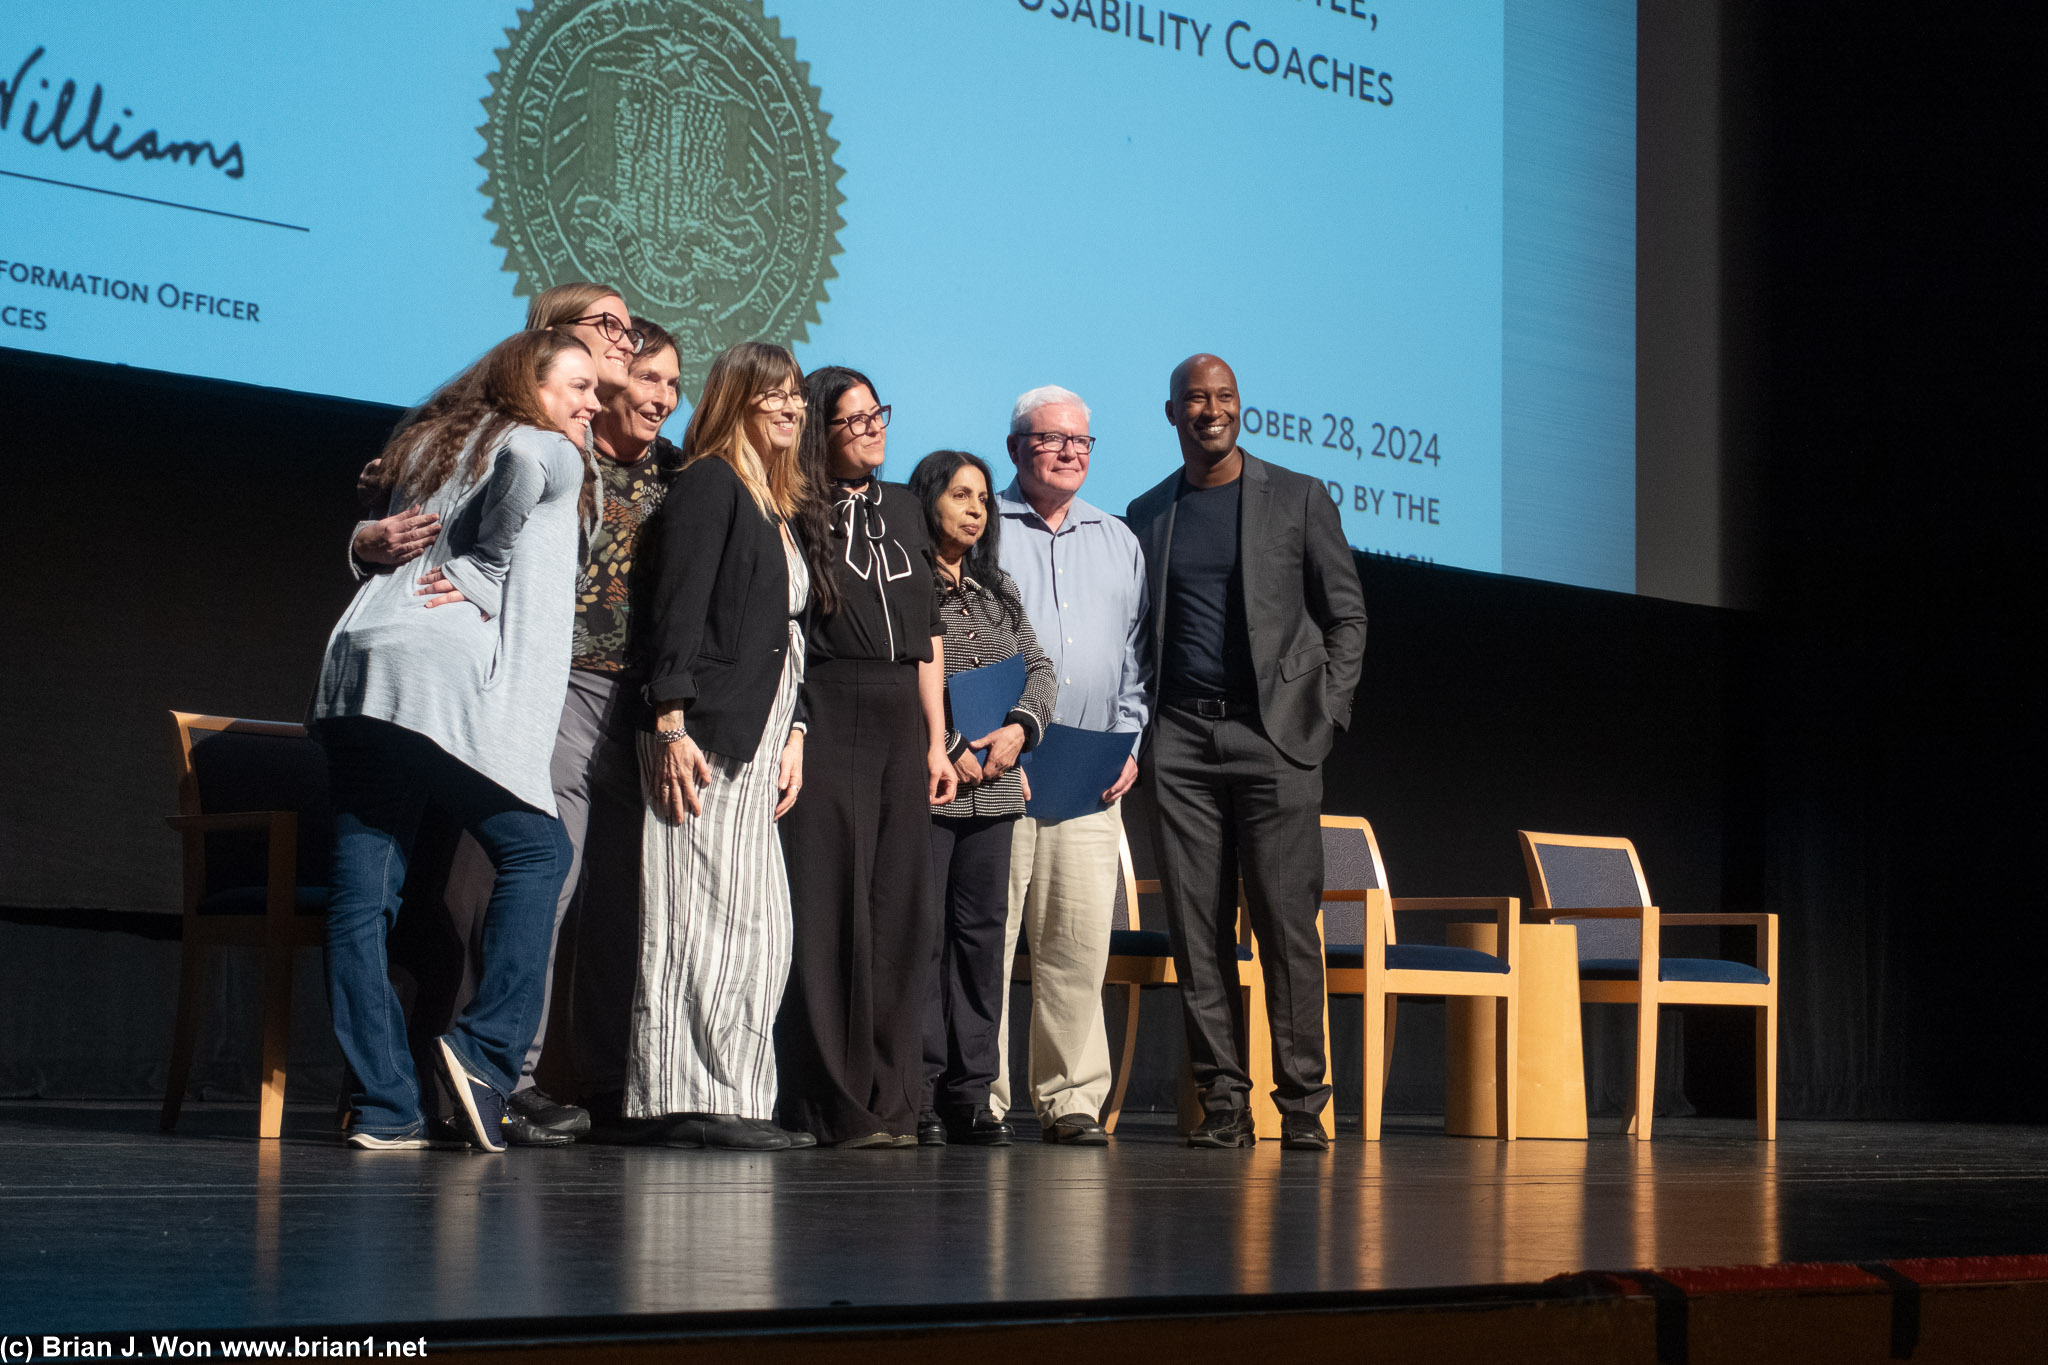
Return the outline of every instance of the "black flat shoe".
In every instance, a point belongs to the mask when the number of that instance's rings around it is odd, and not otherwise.
[[[793,1145],[788,1134],[771,1124],[761,1124],[733,1115],[688,1115],[676,1122],[661,1139],[662,1145],[673,1148],[698,1148],[745,1151],[772,1151],[787,1150]]]
[[[1105,1146],[1110,1142],[1109,1134],[1093,1116],[1085,1114],[1071,1114],[1060,1117],[1042,1129],[1041,1138],[1048,1143],[1077,1146]]]
[[[1012,1145],[1015,1130],[1005,1121],[997,1118],[985,1107],[976,1108],[951,1111],[946,1115],[942,1125],[947,1139],[957,1144],[995,1147]]]
[[[584,1108],[559,1103],[535,1086],[514,1091],[505,1104],[509,1115],[524,1119],[533,1129],[544,1130],[574,1138],[590,1131],[592,1114]]]
[[[1286,1150],[1327,1152],[1330,1148],[1330,1140],[1322,1130],[1319,1116],[1302,1113],[1289,1113],[1282,1116],[1282,1128],[1281,1147]]]
[[[927,1112],[920,1115],[916,1130],[916,1137],[920,1146],[946,1146],[948,1142],[948,1134],[946,1124],[935,1113]]]
[[[789,1149],[815,1148],[818,1144],[816,1137],[808,1131],[783,1129],[771,1120],[759,1119],[749,1119],[744,1121],[767,1133],[778,1134],[787,1140]]]
[[[1250,1111],[1246,1108],[1208,1113],[1202,1122],[1187,1138],[1188,1147],[1225,1149],[1255,1147],[1257,1140]]]

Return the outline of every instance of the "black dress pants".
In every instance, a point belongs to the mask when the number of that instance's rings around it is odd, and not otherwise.
[[[1321,768],[1299,766],[1274,747],[1253,716],[1208,720],[1162,706],[1146,764],[1153,786],[1161,880],[1183,1006],[1192,1075],[1206,1112],[1230,1111],[1248,1104],[1247,1023],[1238,983],[1236,944],[1236,883],[1242,876],[1251,924],[1260,949],[1271,1026],[1276,1105],[1283,1112],[1319,1114],[1329,1101],[1324,1043],[1326,989],[1317,915],[1321,905],[1323,860],[1320,826]]]
[[[791,975],[776,1026],[780,1122],[830,1143],[878,1132],[912,1134],[922,1099],[924,1017],[937,934],[926,760],[928,742],[913,664],[840,660],[817,665],[805,679],[808,720],[802,796],[779,824],[792,898],[794,931]]]
[[[1018,816],[958,818],[934,816],[930,824],[933,885],[940,911],[935,971],[927,1002],[925,1026],[925,1105],[932,1108],[985,1107],[997,1072],[999,1015],[1004,1001],[1004,957],[1011,848]]]

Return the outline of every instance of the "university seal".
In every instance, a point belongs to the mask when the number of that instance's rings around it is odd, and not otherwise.
[[[508,33],[485,101],[484,191],[517,293],[530,296],[558,282],[582,279],[617,284],[635,314],[659,321],[678,337],[685,399],[699,392],[711,357],[726,346],[751,338],[795,344],[817,320],[837,248],[840,167],[808,69],[757,0],[539,0]]]

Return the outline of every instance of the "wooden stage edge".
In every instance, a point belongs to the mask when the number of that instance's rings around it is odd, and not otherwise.
[[[906,1359],[971,1359],[978,1365],[1041,1365],[1048,1359],[1128,1360],[1277,1357],[1431,1362],[1435,1365],[1567,1362],[1601,1365],[1733,1365],[1737,1362],[1972,1362],[2039,1362],[2048,1358],[2048,1254],[1573,1274],[1534,1284],[1345,1293],[1157,1298],[573,1318],[446,1321],[178,1334],[184,1342],[210,1341],[215,1359],[226,1342],[297,1341],[347,1343],[425,1342],[428,1355],[459,1357],[467,1365],[570,1359],[585,1365],[746,1360],[752,1365],[828,1362],[899,1365]],[[115,1333],[68,1339],[80,1359],[96,1354],[88,1343],[128,1337]]]

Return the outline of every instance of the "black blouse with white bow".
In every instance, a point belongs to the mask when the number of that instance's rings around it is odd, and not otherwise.
[[[842,659],[909,663],[930,661],[932,638],[945,633],[935,583],[930,540],[921,503],[905,486],[872,480],[860,491],[836,488],[830,559],[842,600],[839,610],[828,616],[811,611],[806,656],[811,665]]]

